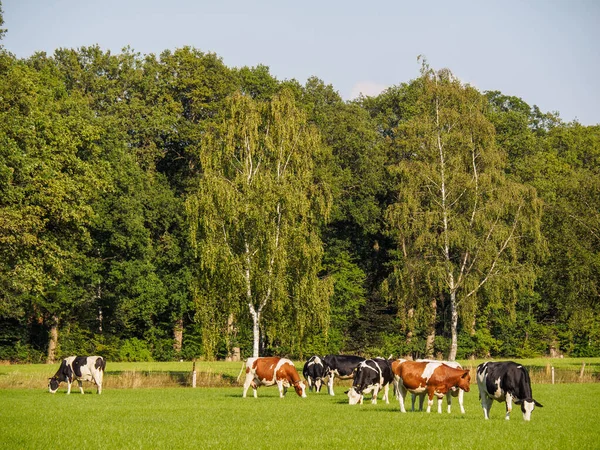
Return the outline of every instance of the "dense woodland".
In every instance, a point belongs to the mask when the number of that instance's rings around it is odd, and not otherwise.
[[[391,87],[378,96],[344,102],[335,88],[315,77],[303,82],[273,78],[267,66],[229,68],[217,55],[189,47],[144,56],[128,48],[116,55],[97,47],[59,50],[19,59],[0,46],[0,360],[43,363],[68,354],[100,354],[111,360],[165,360],[278,354],[293,357],[342,352],[370,355],[469,357],[527,357],[541,355],[600,356],[600,127],[567,122],[504,92],[482,92],[459,81],[448,69],[433,70],[423,58],[415,65],[415,79]]]

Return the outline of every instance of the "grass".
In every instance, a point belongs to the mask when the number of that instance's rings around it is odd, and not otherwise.
[[[106,389],[102,395],[73,393],[67,396],[62,388],[55,396],[41,389],[0,389],[0,449],[103,448],[199,448],[204,449],[331,448],[376,449],[383,448],[439,449],[468,448],[504,449],[577,449],[598,448],[600,440],[600,383],[577,384],[533,385],[534,397],[545,406],[533,411],[531,423],[524,422],[518,409],[513,410],[511,421],[504,421],[504,404],[496,403],[492,408],[490,421],[485,421],[479,404],[476,385],[465,396],[466,415],[459,414],[455,403],[452,414],[400,413],[397,402],[349,406],[341,388],[336,386],[336,397],[312,393],[303,400],[290,391],[284,399],[278,398],[277,388],[259,388],[258,398],[241,398],[241,387],[202,388],[120,389]]]

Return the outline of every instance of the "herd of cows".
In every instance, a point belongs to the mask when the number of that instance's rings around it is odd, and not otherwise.
[[[442,413],[442,401],[446,396],[448,412],[450,414],[452,397],[458,397],[459,408],[464,415],[463,398],[464,392],[469,392],[471,380],[470,371],[462,368],[459,363],[428,360],[411,361],[403,359],[365,358],[348,355],[329,355],[324,357],[313,356],[304,364],[303,373],[306,384],[301,379],[292,361],[286,358],[274,357],[249,358],[246,362],[246,374],[242,397],[246,397],[248,389],[252,387],[256,398],[258,386],[278,386],[280,397],[284,397],[288,388],[293,387],[299,396],[306,397],[306,385],[318,393],[326,383],[329,395],[334,395],[334,378],[353,379],[352,387],[346,393],[351,405],[363,402],[364,394],[372,394],[372,403],[376,404],[379,391],[383,391],[383,400],[389,404],[389,388],[391,384],[399,401],[401,412],[406,412],[405,403],[408,392],[412,394],[412,411],[417,397],[422,411],[425,395],[428,399],[427,412],[431,411],[435,396],[438,400],[438,413]],[[486,362],[477,366],[476,379],[485,419],[489,419],[489,414],[493,401],[506,402],[506,420],[509,420],[513,402],[521,407],[524,420],[529,421],[534,408],[543,406],[533,399],[529,375],[524,366],[510,362]],[[55,375],[49,379],[48,391],[55,394],[61,382],[67,382],[67,395],[71,390],[72,383],[76,380],[83,395],[82,380],[96,383],[98,395],[102,392],[103,375],[106,367],[105,360],[99,356],[72,356],[64,359]]]

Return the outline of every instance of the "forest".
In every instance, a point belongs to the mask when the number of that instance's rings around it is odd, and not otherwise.
[[[433,69],[423,57],[415,62],[415,78],[388,88],[379,95],[345,102],[335,88],[314,76],[304,82],[276,79],[267,66],[227,67],[218,55],[189,47],[143,55],[127,47],[117,55],[93,45],[18,58],[0,45],[0,361],[46,363],[69,354],[99,354],[112,361],[246,358],[253,355],[278,355],[301,359],[313,354],[348,353],[367,355],[459,358],[559,356],[600,356],[600,127],[562,121],[558,113],[543,111],[508,93],[479,90],[458,80],[449,69]],[[5,31],[0,11],[0,44]]]

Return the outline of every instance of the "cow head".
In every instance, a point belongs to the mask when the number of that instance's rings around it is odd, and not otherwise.
[[[345,392],[347,395],[349,399],[349,403],[350,405],[361,404],[363,403],[363,395],[358,393],[353,386],[351,389]]]
[[[524,421],[530,421],[531,417],[531,413],[535,406],[542,407],[544,406],[533,399],[525,399],[523,400],[515,400],[516,404],[521,406],[521,410],[523,414]]]
[[[465,392],[469,392],[470,390],[470,385],[471,379],[470,372],[469,370],[465,370],[461,376],[460,376],[458,384],[456,386],[465,391]]]
[[[48,387],[50,393],[56,393],[56,392],[58,389],[60,382],[58,379],[59,378],[55,376],[51,378],[49,378],[49,382]]]
[[[300,397],[305,398],[307,397],[306,392],[306,387],[304,383],[300,380],[296,381],[298,382],[293,383],[294,388],[296,392]]]

